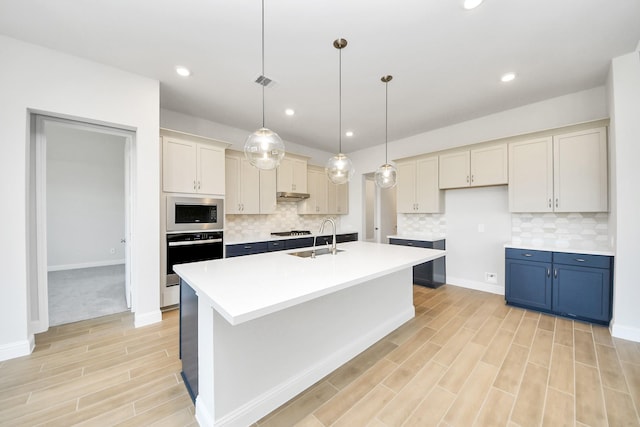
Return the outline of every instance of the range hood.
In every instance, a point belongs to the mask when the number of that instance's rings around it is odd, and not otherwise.
[[[278,192],[277,191],[276,196],[277,201],[296,202],[306,199],[310,197],[310,195],[306,193],[283,192]]]

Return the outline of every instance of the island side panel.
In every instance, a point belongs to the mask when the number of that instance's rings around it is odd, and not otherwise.
[[[236,326],[231,325],[214,310],[213,315],[213,358],[200,358],[201,365],[207,360],[213,362],[213,377],[214,409],[207,412],[214,413],[215,425],[248,425],[256,421],[310,386],[415,316],[412,287],[412,268],[402,270]],[[204,389],[201,366],[200,393],[207,393]]]

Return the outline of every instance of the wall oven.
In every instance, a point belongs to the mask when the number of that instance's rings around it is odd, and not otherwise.
[[[166,283],[167,287],[179,284],[179,279],[173,269],[174,265],[185,263],[217,259],[223,258],[223,231],[214,231],[212,232],[172,233],[167,234],[167,254]]]
[[[223,199],[191,197],[178,197],[168,196],[167,201],[166,217],[167,219],[167,231],[188,231],[211,230],[222,230],[224,219],[224,203]]]

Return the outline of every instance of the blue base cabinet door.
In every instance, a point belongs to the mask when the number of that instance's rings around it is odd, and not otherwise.
[[[611,294],[610,271],[606,269],[560,265],[555,264],[554,269],[553,308],[557,313],[568,317],[583,318],[608,323],[611,317]]]
[[[543,310],[551,310],[552,294],[551,263],[527,261],[523,261],[516,259],[506,259],[506,283],[505,296],[508,303],[537,308]]]

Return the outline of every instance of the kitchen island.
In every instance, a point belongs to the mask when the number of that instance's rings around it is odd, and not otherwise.
[[[186,297],[181,318],[181,352],[185,381],[196,402],[196,416],[201,426],[246,426],[256,421],[310,386],[415,316],[412,287],[412,266],[445,256],[446,251],[361,242],[351,242],[338,245],[342,252],[305,258],[290,255],[287,251],[179,265],[174,268],[181,278],[181,291]],[[197,372],[190,382],[187,371]]]

